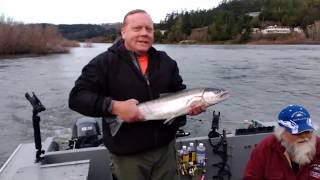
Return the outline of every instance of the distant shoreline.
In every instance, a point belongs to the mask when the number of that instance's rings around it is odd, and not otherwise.
[[[271,40],[264,39],[258,40],[253,40],[248,42],[247,44],[260,45],[319,45],[320,43],[320,41],[318,41],[307,39],[298,39],[291,38],[287,39]]]
[[[168,42],[164,43],[155,43],[158,44],[168,44],[187,45],[320,45],[320,41],[310,40],[307,39],[303,40],[281,39],[283,40],[273,40],[262,39],[258,40],[252,40],[245,43],[236,43],[232,41],[222,41],[208,42],[204,42],[186,43],[172,43]]]
[[[320,45],[320,41],[308,40],[301,41],[297,42],[292,42],[285,40],[274,40],[276,41],[268,40],[264,40],[266,39],[262,40],[250,41],[246,43],[234,43],[229,41],[209,42],[201,42],[186,44],[188,43],[183,44],[177,43],[156,43],[154,44],[169,45]],[[7,59],[18,59],[23,58],[38,57],[51,55],[56,54],[61,54],[70,53],[68,52],[64,52],[60,53],[56,53],[40,54],[18,54],[4,55],[0,55],[0,60]]]

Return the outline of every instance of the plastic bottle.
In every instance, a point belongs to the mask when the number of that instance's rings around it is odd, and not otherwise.
[[[179,149],[181,150],[178,150],[179,162],[183,162],[183,149]]]
[[[190,149],[189,154],[189,161],[195,163],[196,163],[196,152],[195,148],[194,143],[190,142],[189,145]]]
[[[189,160],[189,153],[186,146],[184,144],[182,147],[183,154],[183,158],[182,159],[183,163],[184,163],[188,164]]]
[[[206,155],[205,151],[205,147],[203,143],[199,143],[196,149],[196,157],[197,165],[200,167],[204,167],[205,163]]]
[[[188,157],[188,163],[189,165],[193,165],[193,162],[191,160],[191,155],[190,157],[191,153],[191,148],[189,147],[187,147]]]

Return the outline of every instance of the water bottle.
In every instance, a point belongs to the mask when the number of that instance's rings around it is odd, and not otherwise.
[[[203,143],[199,143],[196,149],[196,157],[197,165],[200,167],[204,167],[205,163],[206,156],[205,151],[205,147]]]
[[[183,158],[182,159],[183,163],[188,164],[189,162],[189,153],[186,146],[184,144],[182,147],[183,154]]]
[[[181,149],[179,150],[178,151],[179,162],[183,162],[183,149]]]
[[[188,157],[188,163],[189,165],[193,165],[193,162],[191,160],[191,155],[190,157],[191,153],[191,148],[189,147],[187,147]]]
[[[190,149],[189,154],[189,161],[195,163],[196,163],[196,152],[195,148],[194,143],[190,142],[189,145]]]

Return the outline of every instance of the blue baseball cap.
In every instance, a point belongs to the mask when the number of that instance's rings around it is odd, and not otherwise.
[[[289,105],[280,112],[278,116],[278,122],[280,126],[285,128],[289,133],[294,134],[299,134],[306,131],[314,131],[309,112],[302,106],[298,105]]]

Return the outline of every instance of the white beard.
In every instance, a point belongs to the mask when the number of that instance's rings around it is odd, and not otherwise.
[[[289,144],[286,140],[282,139],[281,138],[281,143],[286,149],[289,155],[291,160],[296,163],[300,165],[304,165],[310,163],[313,159],[315,155],[316,151],[316,135],[312,133],[312,137],[309,141],[309,139],[300,140],[300,142],[303,141],[303,143],[299,143]]]

